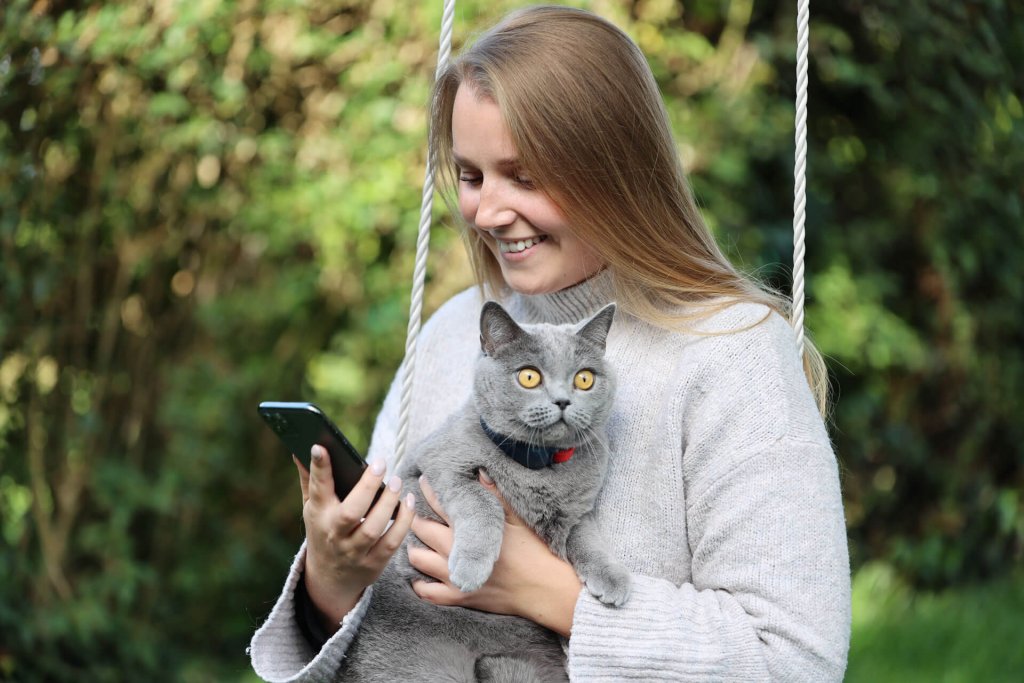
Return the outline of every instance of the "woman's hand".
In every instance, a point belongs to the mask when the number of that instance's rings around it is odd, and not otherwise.
[[[449,582],[448,557],[453,543],[453,533],[445,513],[425,478],[421,477],[420,483],[424,498],[439,517],[445,520],[444,524],[416,517],[411,529],[427,548],[409,546],[409,563],[420,572],[436,579],[438,583],[418,580],[411,585],[418,596],[434,604],[470,607],[488,612],[521,616],[568,637],[579,592],[582,584],[571,566],[553,553],[541,539],[503,502],[506,518],[500,555],[487,582],[478,591],[463,593]],[[494,483],[481,471],[479,483],[500,498]]]
[[[303,501],[303,516],[306,532],[305,584],[308,595],[320,613],[321,619],[330,634],[337,631],[343,617],[355,606],[364,590],[377,579],[409,530],[413,517],[413,494],[409,494],[401,506],[393,524],[387,527],[398,501],[402,481],[396,476],[392,477],[376,504],[371,505],[383,479],[385,467],[382,461],[377,461],[365,470],[360,480],[344,500],[339,500],[335,493],[330,460],[322,446],[313,446],[310,472],[293,456],[299,472]]]

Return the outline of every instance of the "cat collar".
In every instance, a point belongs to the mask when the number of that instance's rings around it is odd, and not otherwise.
[[[481,418],[480,423],[484,432],[490,439],[496,445],[507,455],[520,464],[530,469],[539,469],[570,460],[576,447],[571,447],[564,449],[559,448],[538,446],[515,440],[494,431]]]

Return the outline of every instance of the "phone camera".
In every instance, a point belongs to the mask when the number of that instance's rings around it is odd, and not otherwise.
[[[287,434],[290,426],[287,418],[279,414],[269,414],[271,428],[277,433],[281,435]]]

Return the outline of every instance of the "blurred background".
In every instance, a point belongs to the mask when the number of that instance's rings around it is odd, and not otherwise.
[[[247,642],[272,605],[302,535],[300,495],[293,463],[255,413],[259,400],[313,400],[334,416],[362,450],[403,348],[425,152],[425,104],[436,58],[442,0],[110,0],[105,2],[3,0],[0,33],[0,679],[22,681],[250,681]],[[837,398],[830,426],[842,472],[855,585],[849,681],[1020,681],[1024,619],[1024,289],[1024,8],[1019,0],[839,0],[811,5],[807,328],[828,358]],[[795,1],[709,0],[578,1],[624,28],[644,49],[660,82],[696,194],[720,242],[741,267],[787,290],[791,257]],[[427,312],[471,281],[460,243],[439,206],[429,272]],[[454,34],[457,46],[521,2],[461,0]]]

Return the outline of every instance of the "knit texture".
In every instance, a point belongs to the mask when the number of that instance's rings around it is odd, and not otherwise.
[[[792,328],[781,318],[759,305],[737,304],[703,322],[701,332],[729,334],[687,334],[659,329],[619,311],[609,335],[607,357],[617,377],[617,394],[609,421],[610,465],[595,511],[612,553],[633,572],[634,589],[628,603],[620,608],[605,606],[582,589],[574,616],[567,666],[572,681],[841,681],[845,668],[850,626],[850,587],[847,546],[836,459],[803,374]],[[474,288],[452,298],[423,326],[408,443],[414,446],[470,398],[474,362],[478,354],[480,295]],[[268,681],[319,681],[336,669],[361,620],[370,596],[365,596],[320,653],[312,653],[295,622],[293,594],[305,553],[300,549],[274,610],[253,638],[250,651],[255,671]],[[610,279],[604,274],[560,293],[536,296],[511,295],[504,303],[520,322],[577,322],[610,301]],[[369,456],[392,457],[398,420],[400,374],[388,395],[375,428]]]

